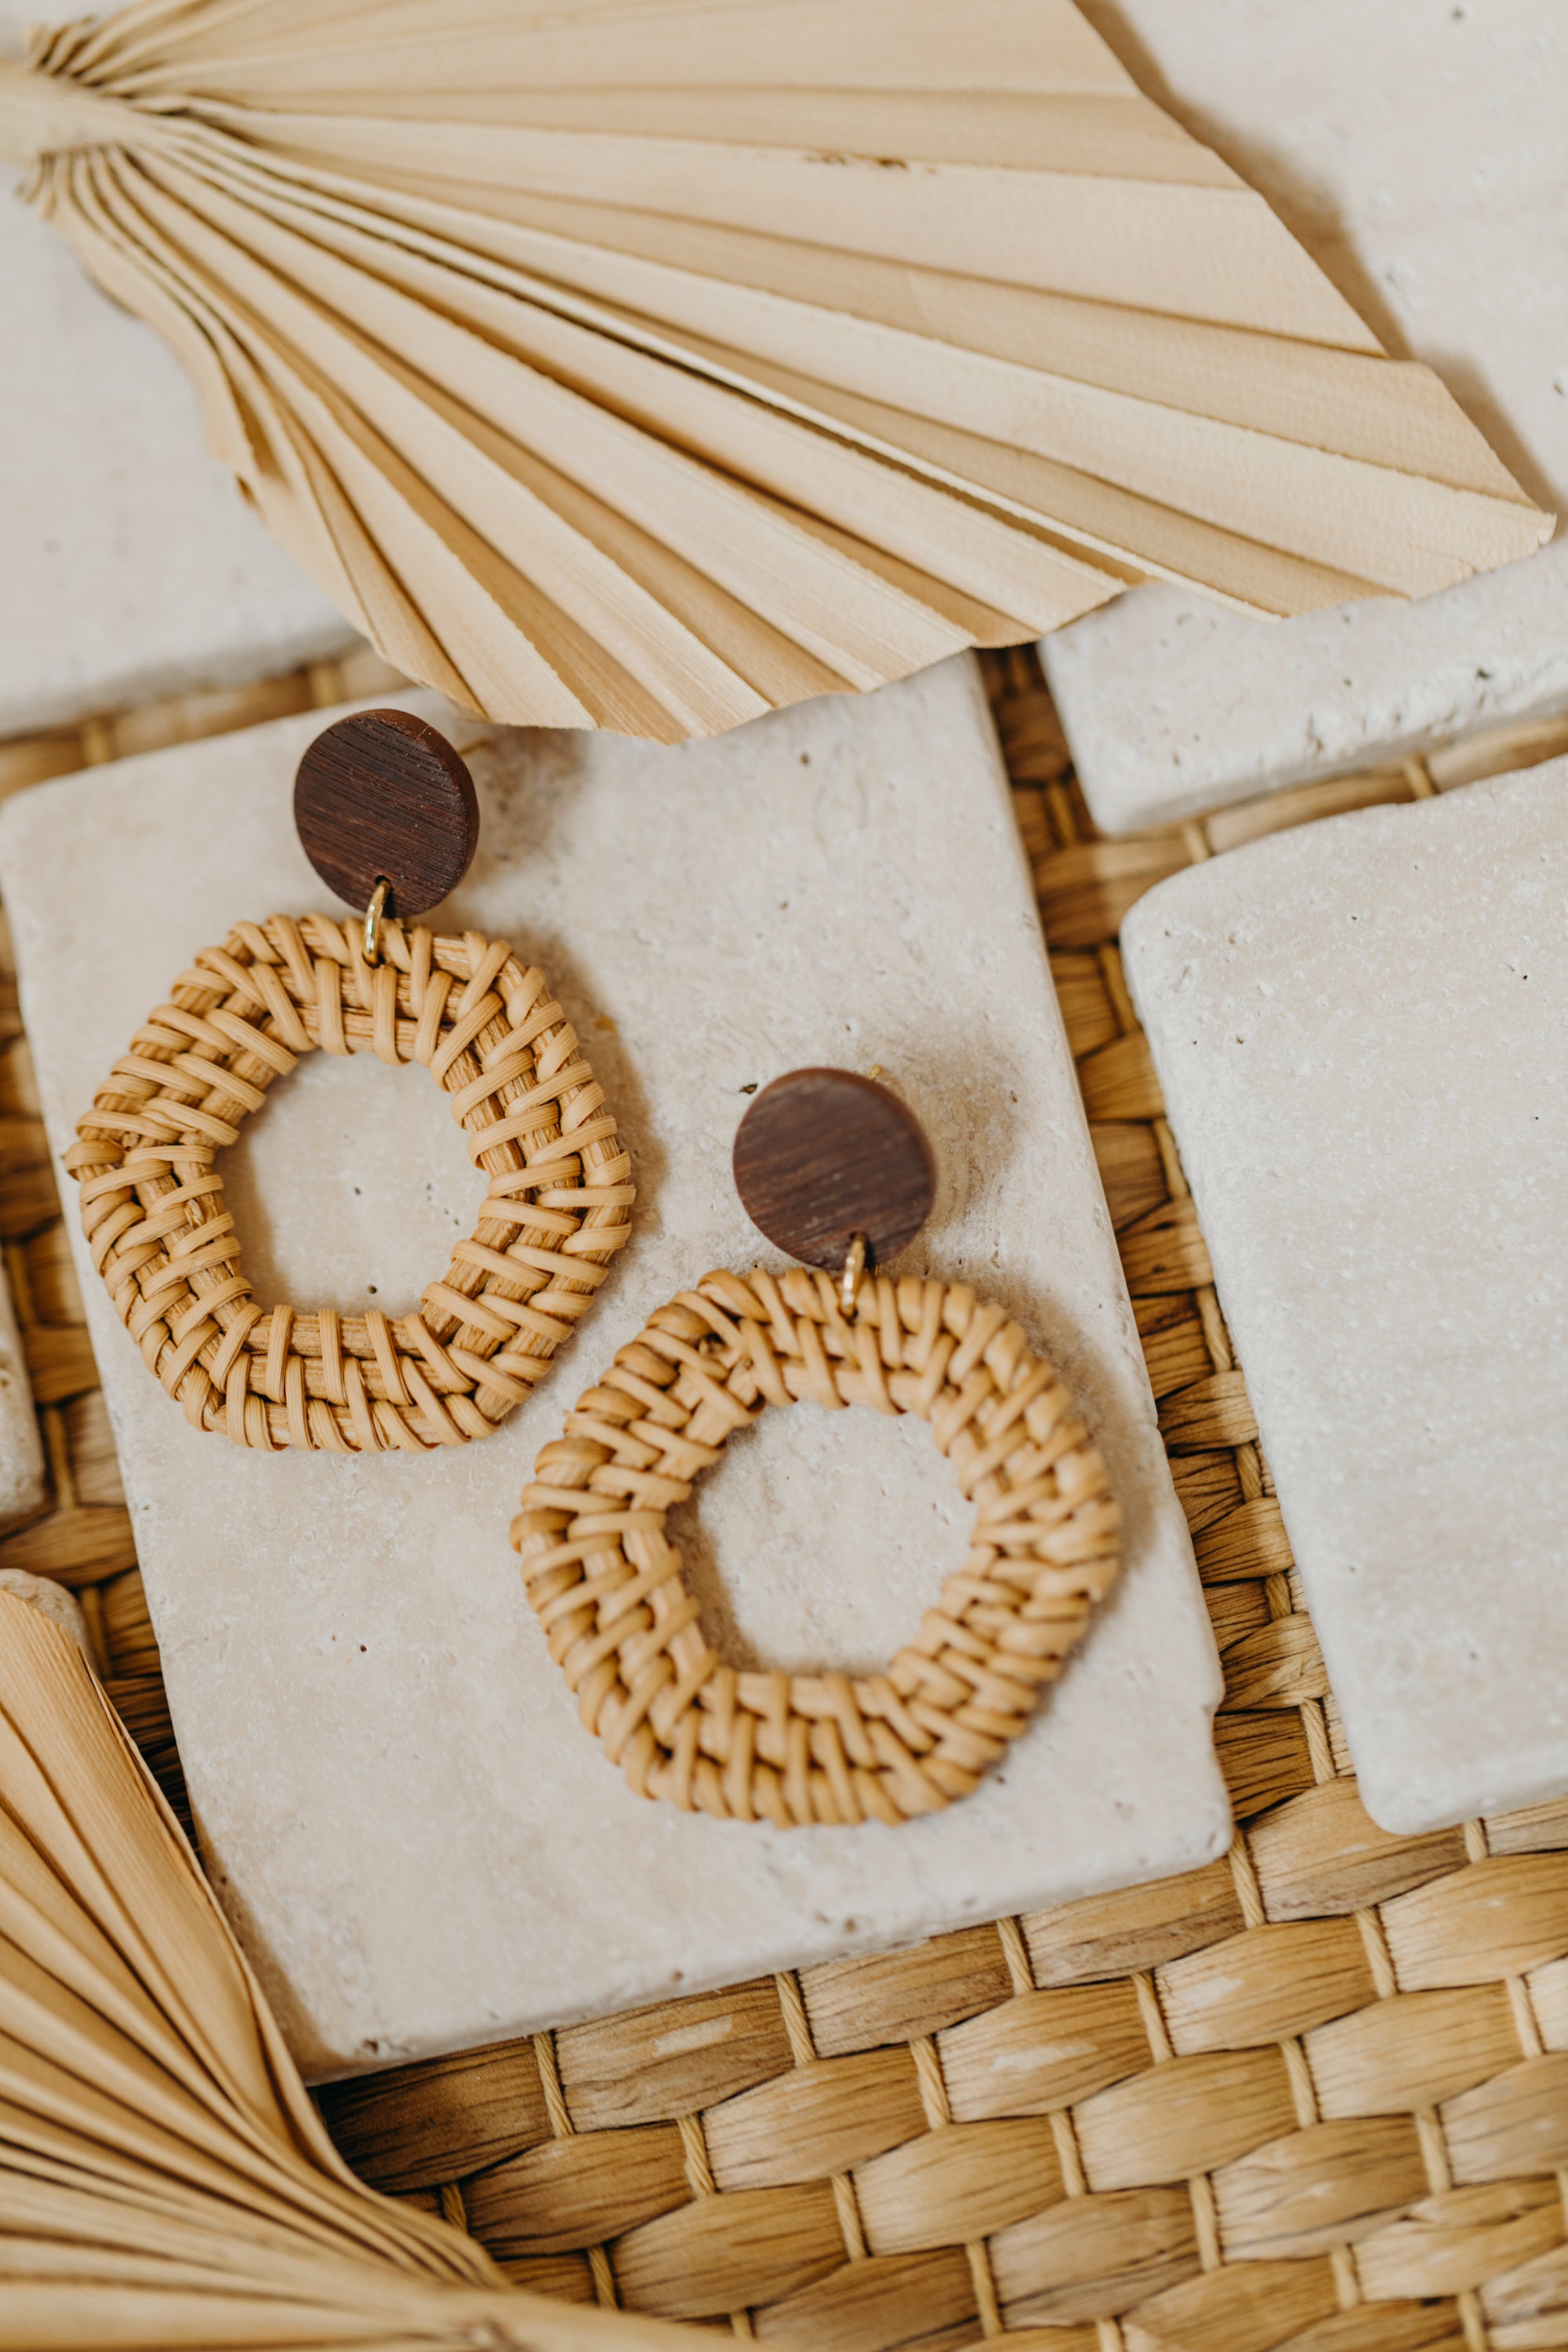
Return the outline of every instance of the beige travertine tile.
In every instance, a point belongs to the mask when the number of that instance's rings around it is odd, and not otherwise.
[[[1560,130],[1568,99],[1568,27],[1531,0],[1454,7],[1425,0],[1316,0],[1310,8],[1271,0],[1089,0],[1086,10],[1142,85],[1257,186],[1389,347],[1432,363],[1528,490],[1551,507],[1568,508],[1568,272],[1562,268],[1561,223],[1568,204],[1568,154]],[[1568,710],[1568,545],[1562,539],[1528,560],[1410,606],[1377,600],[1269,625],[1163,586],[1142,588],[1046,641],[1043,656],[1094,817],[1110,833],[1171,821],[1254,794],[1419,751],[1462,733]]]
[[[987,711],[967,660],[867,698],[817,701],[713,743],[661,751],[612,738],[453,730],[471,751],[486,821],[476,866],[442,919],[504,934],[540,957],[588,1046],[637,1156],[641,1197],[634,1239],[557,1374],[491,1440],[433,1459],[262,1458],[192,1431],[146,1372],[94,1276],[82,1277],[190,1787],[215,1875],[304,2063],[319,2074],[482,2040],[1190,1867],[1224,1847],[1229,1819],[1210,1743],[1218,1665],[1163,1452]],[[1106,1448],[1129,1531],[1124,1580],[1037,1721],[975,1799],[913,1826],[780,1833],[638,1801],[579,1722],[523,1597],[506,1526],[538,1446],[651,1308],[712,1265],[768,1258],[734,1198],[728,1153],[749,1087],[812,1060],[884,1065],[930,1128],[942,1173],[936,1215],[910,1260],[999,1296],[1064,1363]],[[0,859],[46,1115],[57,1150],[118,1051],[195,948],[239,918],[322,904],[289,824],[289,780],[314,722],[296,721],[39,787],[0,817]],[[697,1511],[732,1641],[773,1663],[877,1664],[908,1630],[963,1539],[964,1515],[923,1429],[812,1411],[767,1416],[702,1488]],[[258,1290],[308,1305],[412,1304],[474,1212],[475,1181],[437,1091],[416,1072],[311,1055],[247,1129],[230,1191]]]
[[[39,1508],[45,1498],[46,1487],[44,1457],[23,1345],[8,1282],[0,1267],[0,1526],[25,1517]]]
[[[352,644],[354,633],[249,514],[226,467],[207,452],[195,394],[173,352],[91,284],[56,230],[16,199],[21,173],[0,160],[0,738],[38,730],[164,695],[261,678]],[[18,55],[30,27],[81,16],[79,0],[0,0],[0,56]]]
[[[1384,1828],[1406,1834],[1535,1802],[1568,1790],[1568,760],[1411,805],[1362,810],[1246,846],[1162,883],[1133,908],[1123,930],[1124,968],[1148,1035],[1368,1811]]]

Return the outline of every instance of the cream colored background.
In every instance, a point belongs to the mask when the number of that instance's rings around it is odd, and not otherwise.
[[[1085,0],[1085,10],[1142,85],[1256,185],[1390,349],[1432,364],[1532,498],[1568,511],[1568,13],[1527,0]],[[1045,642],[1045,660],[1096,820],[1110,832],[1191,814],[1215,804],[1424,748],[1473,728],[1568,709],[1568,541],[1562,535],[1540,554],[1412,606],[1378,600],[1270,626],[1163,586],[1140,589]]]
[[[175,358],[152,330],[118,309],[88,279],[57,233],[15,198],[20,174],[0,160],[0,737],[41,729],[176,691],[264,677],[349,645],[353,632],[248,513],[226,467],[207,454],[196,395]],[[76,0],[0,0],[0,56],[18,54],[29,27],[91,14]]]

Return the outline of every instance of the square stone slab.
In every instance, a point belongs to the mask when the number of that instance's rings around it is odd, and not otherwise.
[[[355,640],[348,623],[271,541],[246,506],[226,467],[207,452],[196,396],[180,363],[151,329],[121,310],[89,281],[58,231],[16,198],[22,173],[0,160],[0,738],[39,730],[180,691],[245,683],[342,650]],[[0,0],[0,56],[19,55],[29,28],[82,16],[81,0]]]
[[[22,1339],[18,1328],[9,1285],[0,1268],[0,1526],[26,1517],[40,1508],[46,1496],[45,1462]]]
[[[1417,804],[1364,811],[1270,837],[1176,876],[1139,901],[1123,928],[1124,965],[1151,1045],[1369,1812],[1403,1834],[1554,1798],[1568,1790],[1568,760]]]
[[[1191,1867],[1225,1847],[1229,1816],[1210,1740],[1218,1663],[1164,1458],[978,673],[964,660],[868,698],[814,702],[714,742],[663,751],[605,736],[508,734],[447,720],[471,755],[484,820],[477,863],[439,920],[510,937],[552,976],[635,1150],[640,1196],[633,1239],[558,1371],[489,1441],[432,1458],[263,1457],[194,1432],[146,1372],[94,1274],[82,1275],[177,1730],[212,1871],[303,2062],[316,2075],[501,2036]],[[1056,1694],[974,1799],[911,1826],[779,1832],[639,1801],[584,1728],[525,1601],[506,1529],[538,1448],[653,1307],[715,1265],[783,1264],[747,1223],[728,1172],[734,1129],[757,1083],[813,1061],[885,1066],[931,1132],[942,1175],[934,1218],[906,1262],[1005,1299],[1077,1387],[1125,1509],[1128,1566]],[[80,775],[13,800],[0,823],[0,859],[46,1115],[57,1150],[133,1028],[195,950],[241,919],[324,905],[290,828],[290,777],[317,721],[304,719]],[[922,1425],[811,1411],[767,1415],[700,1489],[695,1574],[731,1654],[780,1665],[877,1665],[903,1638],[963,1545],[968,1517]],[[471,1221],[478,1188],[438,1091],[418,1073],[312,1055],[246,1129],[230,1192],[260,1297],[405,1312]]]
[[[1568,509],[1568,288],[1560,226],[1568,210],[1568,46],[1561,21],[1533,0],[1453,7],[1429,0],[1315,0],[1310,7],[1272,0],[1117,0],[1088,11],[1142,85],[1255,184],[1388,346],[1431,363],[1533,498]],[[1270,625],[1166,586],[1140,588],[1045,642],[1045,665],[1096,823],[1111,834],[1185,817],[1237,799],[1419,751],[1470,730],[1568,710],[1568,541],[1560,539],[1535,556],[1411,606],[1378,599]]]

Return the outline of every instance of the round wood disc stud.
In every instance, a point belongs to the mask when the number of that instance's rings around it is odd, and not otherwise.
[[[793,1071],[770,1083],[752,1102],[736,1133],[732,1163],[735,1184],[746,1212],[769,1241],[807,1265],[840,1269],[857,1232],[864,1235],[872,1264],[883,1264],[911,1241],[931,1213],[936,1176],[931,1147],[918,1121],[898,1096],[874,1080],[842,1068],[816,1067]]]
[[[438,904],[456,887],[470,864],[479,839],[479,808],[471,776],[458,753],[435,728],[409,713],[385,709],[351,715],[329,727],[310,744],[299,765],[294,790],[294,818],[300,843],[315,871],[336,895],[356,909],[367,907],[381,877],[390,884],[390,914],[405,920]]]

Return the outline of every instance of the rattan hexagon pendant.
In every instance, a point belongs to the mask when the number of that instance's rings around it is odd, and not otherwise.
[[[593,1302],[616,1252],[627,1240],[634,1185],[613,1112],[543,972],[478,932],[443,938],[401,919],[443,899],[466,870],[479,835],[474,787],[458,754],[432,727],[395,709],[341,719],[308,750],[296,783],[295,812],[302,844],[323,879],[366,911],[346,921],[318,915],[238,924],[221,945],[201,949],[100,1086],[67,1158],[96,1266],[145,1362],[195,1426],[263,1451],[419,1452],[483,1437],[531,1392]],[[350,1316],[256,1301],[216,1158],[301,1056],[316,1049],[429,1069],[488,1181],[476,1225],[411,1314]]]
[[[1068,0],[141,0],[114,16],[39,35],[25,64],[0,64],[0,149],[37,163],[31,191],[103,288],[170,339],[200,386],[212,440],[281,543],[400,669],[494,719],[682,739],[828,689],[872,688],[968,645],[1020,642],[1072,619],[1139,578],[1174,579],[1265,614],[1437,588],[1532,549],[1551,530],[1429,369],[1393,358],[1253,190],[1151,100]]]
[[[1063,1381],[1002,1306],[979,1300],[967,1286],[877,1270],[920,1230],[933,1200],[933,1170],[924,1136],[897,1095],[855,1072],[813,1068],[778,1078],[752,1101],[737,1137],[734,1171],[743,1203],[771,1241],[811,1263],[783,1274],[716,1272],[656,1311],[542,1453],[511,1531],[529,1596],[587,1727],[637,1793],[723,1819],[793,1826],[897,1823],[965,1798],[1028,1725],[1042,1688],[1058,1675],[1120,1569],[1118,1514],[1102,1460]],[[724,1662],[706,1640],[667,1517],[765,1408],[803,1402],[923,1419],[977,1513],[970,1549],[913,1635],[879,1674],[743,1672]]]

